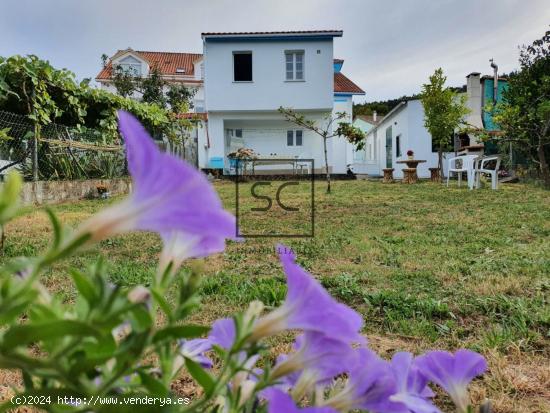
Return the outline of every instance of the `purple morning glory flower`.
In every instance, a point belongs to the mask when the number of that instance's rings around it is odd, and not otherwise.
[[[472,379],[484,373],[487,368],[486,360],[478,353],[465,349],[461,349],[454,354],[444,351],[432,351],[418,357],[415,364],[419,368],[421,373],[431,381],[439,385],[449,394],[456,406],[459,412],[466,412],[470,402],[467,388]]]
[[[371,350],[366,348],[360,348],[356,350],[357,358],[355,365],[350,371],[348,382],[342,391],[329,399],[324,403],[340,411],[347,411],[355,409],[362,409],[374,413],[409,413],[410,411],[404,404],[391,401],[390,397],[397,392],[397,385],[392,371],[388,362],[382,359]]]
[[[391,401],[403,403],[412,413],[440,413],[440,410],[431,403],[428,399],[434,395],[433,391],[427,386],[428,382],[427,378],[423,375],[415,364],[412,353],[400,352],[394,355],[390,364],[391,371],[393,372],[396,385],[396,393],[389,397]]]
[[[225,239],[235,238],[235,218],[223,209],[221,202],[215,190],[201,172],[177,157],[161,152],[139,121],[128,112],[118,111],[119,129],[124,139],[127,153],[128,168],[133,180],[133,190],[127,199],[96,214],[81,227],[79,233],[90,233],[92,242],[135,229],[160,233],[166,245],[161,258],[165,262],[174,260],[176,266],[187,258],[204,256],[224,249]]]
[[[180,340],[179,346],[179,350],[180,354],[184,357],[192,360],[199,364],[204,368],[209,369],[213,367],[213,363],[205,354],[206,352],[211,350],[211,343],[209,339],[194,339],[192,340]]]
[[[223,348],[227,350],[233,346],[236,336],[235,323],[232,318],[226,318],[217,320],[213,325],[209,337],[210,342]]]
[[[347,342],[365,342],[364,338],[359,333],[363,324],[362,317],[349,307],[334,300],[322,286],[307,272],[295,263],[295,256],[289,248],[279,245],[279,257],[287,277],[288,292],[284,304],[264,317],[259,319],[252,334],[252,339],[255,340],[275,334],[288,329],[296,329],[321,333],[336,339]]]
[[[276,379],[282,377],[286,379],[283,385],[287,384],[295,386],[293,395],[302,395],[318,384],[323,384],[329,382],[336,376],[348,371],[355,361],[355,353],[350,344],[316,332],[307,332],[296,339],[296,352],[281,358],[272,371],[271,378]]]
[[[301,409],[296,406],[290,395],[276,388],[268,388],[264,393],[268,401],[268,413],[337,413],[337,411],[329,407],[308,407]]]

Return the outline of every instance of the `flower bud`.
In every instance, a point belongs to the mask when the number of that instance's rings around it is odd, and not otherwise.
[[[140,303],[145,303],[150,300],[151,295],[150,290],[143,286],[135,286],[128,294],[128,300],[133,303],[135,304]]]

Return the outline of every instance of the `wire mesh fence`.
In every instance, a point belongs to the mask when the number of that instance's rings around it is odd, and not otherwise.
[[[87,179],[108,179],[128,176],[124,149],[121,138],[115,142],[106,141],[105,134],[98,130],[69,127],[54,123],[38,127],[32,120],[25,116],[0,110],[0,180],[11,170],[18,170],[26,180],[64,180]],[[156,142],[160,148],[186,160],[193,165],[197,166],[197,135],[197,129],[190,131],[178,142],[165,139]]]
[[[127,175],[127,171],[123,147],[119,144],[107,144],[98,130],[73,128],[53,123],[39,127],[26,116],[0,111],[0,175],[4,175],[12,169],[18,170],[26,180],[49,180],[107,178],[115,178]]]

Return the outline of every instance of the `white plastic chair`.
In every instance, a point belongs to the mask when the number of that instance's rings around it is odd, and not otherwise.
[[[305,168],[305,173],[308,174],[310,173],[310,169],[311,163],[309,162],[302,162],[296,161],[295,166],[294,164],[295,172],[295,173],[304,174],[304,170]],[[307,154],[303,153],[302,153],[298,156],[294,157],[298,160],[303,159],[307,159]]]
[[[498,187],[498,173],[500,165],[501,159],[499,155],[494,155],[480,158],[478,162],[479,166],[475,168],[475,180],[476,188],[481,188],[481,174],[488,174],[491,176],[492,188],[495,191]],[[490,162],[494,162],[495,167],[492,169],[487,168],[486,164]]]
[[[451,158],[448,160],[447,177],[447,188],[449,185],[449,181],[451,173],[458,173],[458,186],[462,185],[461,184],[462,178],[462,173],[466,172],[467,176],[467,180],[469,189],[473,189],[474,185],[474,174],[475,162],[479,155],[465,155]],[[458,167],[457,164],[459,160],[462,166]]]

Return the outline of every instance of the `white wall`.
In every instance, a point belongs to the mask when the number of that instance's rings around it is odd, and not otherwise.
[[[281,106],[307,110],[312,109],[332,109],[333,89],[333,39],[321,41],[282,41],[250,42],[204,42],[205,82],[205,91],[208,111],[241,111],[245,110],[256,111],[276,110]],[[233,51],[252,51],[253,82],[233,82]],[[293,82],[285,80],[285,50],[304,50],[304,75],[305,81]]]
[[[394,177],[400,180],[403,176],[402,168],[406,168],[406,164],[398,164],[397,161],[407,159],[407,150],[413,150],[415,159],[426,160],[427,162],[419,164],[417,170],[419,178],[430,178],[429,167],[438,167],[438,156],[437,152],[432,152],[431,143],[431,136],[424,126],[424,111],[420,100],[412,100],[407,102],[406,106],[390,118],[380,123],[377,128],[368,133],[367,139],[375,140],[376,152],[377,158],[375,164],[372,164],[367,167],[367,173],[374,175],[383,175],[382,169],[386,167],[386,130],[391,124],[392,130],[392,166],[394,169]],[[400,139],[401,143],[401,157],[396,157],[396,136],[401,135]],[[444,159],[444,172],[448,168]],[[447,158],[455,154],[444,154]]]
[[[331,139],[332,154],[331,158],[331,162],[333,166],[333,173],[338,174],[345,174],[347,171],[347,165],[353,163],[353,145],[351,144],[343,137],[338,136]],[[352,109],[353,107],[351,95],[335,95],[333,99],[334,101],[333,116],[337,117],[337,113],[342,112],[346,113],[345,117],[333,123],[333,130],[338,128],[339,123],[344,122],[352,123]]]
[[[322,138],[310,131],[303,130],[303,145],[289,147],[286,143],[287,130],[294,129],[302,129],[284,120],[278,112],[259,112],[255,113],[245,112],[232,112],[230,113],[209,113],[208,124],[208,130],[211,147],[206,149],[206,135],[199,134],[199,168],[207,168],[210,159],[216,157],[224,157],[225,167],[229,167],[226,157],[228,150],[225,144],[225,129],[243,129],[243,136],[245,143],[245,147],[253,149],[256,153],[267,156],[273,153],[282,157],[286,156],[291,157],[298,156],[302,158],[314,158],[316,169],[324,166],[322,143]],[[306,112],[307,117],[317,122],[323,122],[325,112]]]

